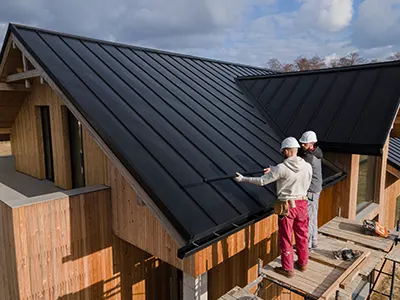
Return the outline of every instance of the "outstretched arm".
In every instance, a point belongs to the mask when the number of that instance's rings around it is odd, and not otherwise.
[[[278,170],[275,168],[271,168],[270,170],[266,171],[266,172],[263,176],[259,177],[245,177],[240,174],[241,173],[236,173],[235,181],[240,182],[246,182],[260,186],[264,186],[277,180],[280,178]]]

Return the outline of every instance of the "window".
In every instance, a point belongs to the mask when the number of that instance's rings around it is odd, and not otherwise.
[[[372,156],[360,156],[359,167],[358,185],[357,196],[357,213],[367,206],[374,200],[375,172],[376,158]]]
[[[51,134],[50,113],[49,106],[39,106],[42,126],[42,131],[44,151],[45,165],[45,169],[46,179],[54,182],[54,169],[53,158],[52,141]]]
[[[83,147],[82,132],[82,128],[81,124],[67,108],[65,107],[68,117],[68,126],[70,146],[71,163],[72,183],[73,188],[85,187],[84,159]]]

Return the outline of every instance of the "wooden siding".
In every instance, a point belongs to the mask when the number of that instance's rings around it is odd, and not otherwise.
[[[21,172],[40,179],[45,178],[45,173],[42,136],[41,129],[41,122],[38,107],[44,105],[50,107],[50,113],[53,155],[55,178],[55,184],[64,189],[69,189],[72,187],[68,132],[66,116],[63,109],[63,105],[62,101],[52,89],[46,84],[41,84],[37,78],[32,87],[32,92],[24,101],[13,126],[11,139],[12,151],[15,157],[16,169]]]
[[[375,184],[374,187],[374,201],[379,204],[380,210],[378,218],[378,221],[386,227],[387,218],[386,216],[387,212],[387,208],[388,204],[386,203],[385,190],[386,182],[387,164],[388,152],[389,138],[386,142],[382,152],[382,157],[377,157],[376,162]]]
[[[83,145],[84,159],[85,179],[85,183],[87,186],[94,185],[102,184],[110,186],[109,175],[109,162],[106,156],[84,127],[82,131],[83,135]]]
[[[18,299],[18,279],[17,274],[16,255],[14,245],[14,241],[15,237],[13,228],[12,217],[12,210],[7,205],[0,201],[0,243],[2,246],[0,250],[0,272],[1,276],[0,285],[0,299]]]
[[[334,164],[348,174],[347,177],[342,181],[334,185],[322,193],[319,203],[319,212],[322,212],[319,216],[319,226],[321,226],[335,217],[338,216],[339,208],[341,216],[347,218],[354,220],[356,216],[357,200],[357,193],[359,170],[359,155],[325,153],[325,157]]]
[[[16,118],[24,100],[28,94],[27,92],[11,91],[0,91],[0,128],[11,128]]]
[[[13,229],[16,237],[8,243],[15,248],[14,270],[18,270],[18,276],[13,281],[19,285],[19,298],[6,296],[1,299],[109,299],[158,300],[177,299],[180,292],[179,279],[179,271],[149,254],[116,237],[111,230],[111,212],[110,189],[103,190],[41,202],[12,209],[6,221],[2,219],[3,226],[8,226],[8,231],[3,227],[3,231],[11,235]],[[0,295],[17,287],[9,285],[14,273],[9,271],[4,273],[0,288]],[[8,290],[3,286],[8,284]]]
[[[322,191],[319,201],[318,218],[318,225],[319,227],[323,225],[331,220],[335,217],[336,217],[338,213],[338,209],[337,207],[338,203],[337,198],[335,201],[335,186],[332,186]],[[340,184],[342,183],[337,183]]]
[[[397,197],[400,196],[400,179],[394,176],[388,172],[386,175],[385,193],[386,205],[385,207],[386,213],[385,212],[386,217],[384,224],[385,223],[384,225],[390,228],[395,228],[396,222],[396,217],[397,213],[396,208]]]
[[[278,244],[277,221],[277,217],[274,215],[259,222],[245,229],[233,236],[212,246],[207,250],[213,253],[206,252],[202,254],[214,258],[214,261],[207,261],[213,268],[208,273],[208,299],[213,300],[217,299],[235,286],[239,286],[243,287],[257,278],[258,264],[259,257],[264,265],[280,255]],[[266,300],[275,299],[288,299],[297,300],[302,298],[269,282],[265,281],[261,291],[259,297]],[[242,248],[244,249],[232,256],[228,254],[236,252]],[[261,240],[260,237],[266,237]]]

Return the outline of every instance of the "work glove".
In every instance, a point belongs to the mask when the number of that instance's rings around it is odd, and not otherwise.
[[[237,172],[236,173],[236,177],[233,179],[237,182],[242,182],[244,180],[244,176]]]

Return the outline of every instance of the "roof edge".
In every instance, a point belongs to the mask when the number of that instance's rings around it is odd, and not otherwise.
[[[256,223],[274,214],[273,208],[268,208],[256,213],[250,214],[243,219],[238,221],[239,224],[234,224],[230,223],[219,229],[205,236],[192,240],[187,244],[178,249],[178,258],[183,259],[189,257],[202,250],[231,235],[236,233],[243,229]],[[343,180],[347,177],[347,174],[343,171],[325,159],[324,158],[324,163],[338,172],[334,175],[325,179],[323,183],[323,188],[324,190],[339,182]],[[216,235],[215,232],[220,232]]]
[[[13,24],[10,23],[8,26],[5,37],[4,38],[3,43],[0,54],[0,66],[3,62],[4,56],[8,41],[10,37],[11,31],[11,27],[12,29]]]
[[[385,67],[396,66],[400,65],[400,59],[395,61],[389,61],[374,63],[367,63],[358,65],[330,68],[326,68],[322,69],[312,70],[296,71],[284,73],[277,73],[268,75],[268,74],[264,75],[244,76],[238,76],[236,79],[241,80],[264,79],[282,77],[287,77],[299,75],[307,75],[320,74],[320,73],[324,74],[334,72],[341,72],[361,70],[368,69],[380,68]]]
[[[9,24],[15,27],[28,30],[39,31],[50,34],[56,35],[60,35],[66,37],[83,40],[85,41],[105,44],[113,46],[123,47],[141,51],[144,51],[180,57],[217,63],[255,69],[263,71],[272,71],[272,70],[265,68],[244,64],[215,59],[197,56],[193,55],[170,51],[133,45],[115,42],[83,36],[79,35],[60,32],[53,30],[45,29],[37,27],[20,24],[14,23]]]
[[[318,142],[318,144],[324,152],[340,153],[353,154],[366,155],[377,156],[381,156],[383,153],[383,149],[384,145],[378,144],[380,145],[375,145],[369,144],[365,145],[359,144],[354,144],[350,145],[345,143],[332,143]]]

